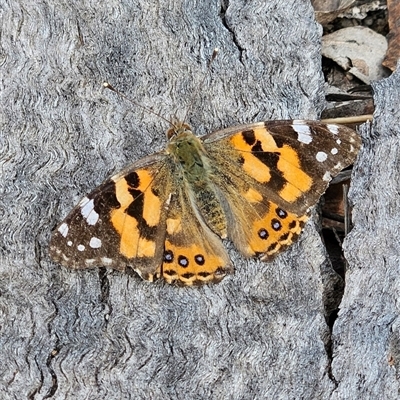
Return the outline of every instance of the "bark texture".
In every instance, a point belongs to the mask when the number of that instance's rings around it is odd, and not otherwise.
[[[105,79],[139,103],[168,118],[176,112],[182,119],[192,100],[187,119],[199,135],[235,124],[267,119],[296,118],[316,119],[324,107],[320,51],[321,29],[315,22],[309,1],[233,1],[221,4],[217,1],[68,1],[42,2],[2,0],[1,53],[0,242],[0,398],[5,399],[255,399],[354,399],[399,398],[399,240],[399,132],[400,74],[375,84],[376,118],[372,126],[363,128],[364,145],[355,169],[352,193],[355,227],[345,244],[349,263],[345,293],[338,318],[331,333],[325,321],[326,283],[334,276],[320,238],[311,221],[298,243],[269,264],[241,258],[231,247],[230,253],[236,268],[235,275],[214,286],[184,288],[145,282],[135,275],[104,269],[72,271],[51,262],[48,255],[50,232],[83,195],[130,162],[164,147],[167,123],[101,88]],[[214,47],[221,51],[201,86]]]

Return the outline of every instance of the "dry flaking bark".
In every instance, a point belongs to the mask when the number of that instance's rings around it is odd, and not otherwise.
[[[375,286],[359,294],[356,302],[347,305],[353,313],[341,315],[341,323],[334,335],[354,353],[342,371],[330,374],[330,333],[325,321],[321,269],[327,266],[324,249],[312,223],[308,224],[300,241],[270,264],[245,260],[231,250],[237,273],[218,285],[199,288],[179,288],[162,283],[150,284],[135,275],[100,269],[73,272],[50,262],[47,251],[51,229],[84,194],[129,162],[164,146],[166,123],[101,89],[105,79],[134,99],[167,117],[178,109],[182,117],[203,76],[214,46],[222,50],[195,99],[187,120],[199,134],[239,123],[281,118],[317,118],[323,107],[323,81],[320,66],[320,27],[314,23],[312,7],[307,2],[255,1],[231,1],[226,10],[217,2],[109,2],[92,4],[86,1],[51,4],[16,1],[4,4],[2,30],[2,118],[1,147],[0,304],[1,320],[0,353],[4,361],[0,367],[0,395],[1,399],[87,398],[91,399],[264,398],[298,398],[329,399],[341,386],[341,379],[352,381],[361,396],[366,388],[358,379],[355,366],[363,360],[359,345],[345,334],[359,316],[387,300]],[[358,271],[361,244],[347,241],[350,271]],[[393,260],[396,241],[383,230],[373,235],[385,241],[385,260]],[[389,332],[372,343],[399,349]],[[386,385],[381,394],[386,398],[396,398],[396,391]],[[333,348],[338,361],[346,357],[335,341]],[[390,326],[376,317],[377,326],[390,331]],[[355,222],[365,219],[360,207]],[[379,217],[373,212],[368,219]]]

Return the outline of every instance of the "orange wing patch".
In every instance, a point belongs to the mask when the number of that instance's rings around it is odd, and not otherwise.
[[[122,255],[128,258],[139,257],[154,257],[156,250],[156,243],[146,238],[143,234],[143,225],[150,229],[157,226],[160,222],[162,208],[163,206],[159,197],[152,191],[150,187],[153,177],[149,171],[145,170],[139,170],[119,179],[115,183],[116,197],[121,206],[111,211],[111,222],[120,236],[120,251]]]
[[[302,194],[310,190],[312,186],[313,181],[311,177],[301,169],[300,161],[297,152],[290,146],[285,145],[279,149],[280,155],[277,165],[287,183],[279,193],[279,194],[285,201],[294,202],[303,195]]]
[[[255,140],[256,135],[262,131],[262,140],[260,143],[262,147],[262,151],[266,151],[263,147],[270,149],[277,149],[276,143],[274,142],[273,137],[266,132],[265,128],[260,128],[250,131],[245,131],[238,135],[234,135],[229,139],[235,150],[243,151],[242,155],[243,159],[243,168],[245,172],[260,183],[266,183],[270,181],[271,177],[271,170],[266,164],[251,154]]]
[[[278,173],[280,179],[284,182],[278,193],[285,201],[293,203],[312,187],[313,180],[309,175],[302,170],[297,151],[288,145],[278,146],[274,138],[265,127],[257,127],[247,131],[240,132],[230,138],[230,142],[236,150],[241,151],[242,161],[244,171],[258,182],[264,184],[268,183],[276,177]]]

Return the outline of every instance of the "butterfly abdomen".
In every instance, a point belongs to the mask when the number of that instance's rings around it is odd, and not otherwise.
[[[222,238],[226,238],[227,234],[227,223],[225,213],[221,207],[221,203],[213,188],[209,182],[202,182],[202,185],[196,185],[191,188],[193,193],[191,196],[194,208],[198,210],[208,226],[212,230]]]

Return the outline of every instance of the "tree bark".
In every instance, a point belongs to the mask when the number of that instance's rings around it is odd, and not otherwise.
[[[398,398],[399,322],[399,152],[399,74],[375,84],[376,117],[372,126],[361,129],[364,142],[353,176],[354,228],[345,243],[348,267],[344,297],[332,333],[326,322],[326,276],[335,276],[314,223],[310,220],[298,242],[270,263],[244,259],[227,243],[237,272],[219,284],[197,288],[184,288],[142,281],[137,275],[99,268],[79,271],[63,268],[49,260],[48,246],[51,230],[84,195],[127,164],[165,147],[165,121],[101,87],[107,81],[138,103],[169,119],[174,114],[186,119],[199,135],[237,124],[273,119],[299,118],[317,119],[324,107],[323,78],[320,62],[320,26],[315,23],[311,5],[306,1],[231,1],[223,6],[217,1],[181,1],[35,2],[21,0],[3,3],[2,43],[2,107],[0,209],[2,220],[0,227],[0,353],[4,361],[0,367],[0,398],[5,399],[85,398],[92,399],[289,399]],[[208,73],[207,64],[215,47],[221,51]]]

